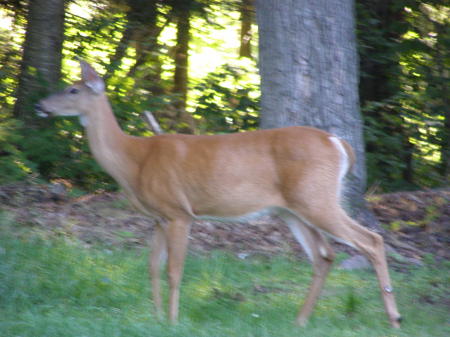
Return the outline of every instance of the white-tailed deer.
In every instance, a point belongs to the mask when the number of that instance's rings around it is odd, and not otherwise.
[[[300,126],[225,135],[205,136],[170,134],[147,137],[135,137],[125,134],[120,128],[114,116],[105,92],[104,82],[90,65],[81,61],[82,79],[64,90],[40,101],[36,108],[40,115],[72,116],[77,114],[86,130],[92,153],[101,166],[119,183],[135,206],[146,214],[155,216],[160,220],[154,231],[150,269],[154,304],[158,314],[162,314],[162,301],[160,291],[160,263],[168,257],[169,304],[169,320],[177,322],[179,302],[179,290],[188,243],[188,236],[192,220],[204,217],[237,218],[269,211],[277,214],[285,221],[306,252],[313,265],[314,275],[306,300],[297,317],[297,322],[302,325],[306,323],[312,311],[334,258],[334,252],[324,236],[331,236],[360,250],[372,263],[377,275],[386,311],[392,327],[400,327],[400,320],[389,276],[382,237],[362,227],[347,215],[340,205],[340,195],[344,176],[353,164],[354,156],[352,149],[346,142],[331,134],[314,128]]]

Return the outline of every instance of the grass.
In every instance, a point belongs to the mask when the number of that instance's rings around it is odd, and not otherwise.
[[[449,283],[448,263],[437,266],[432,260],[424,267],[412,268],[406,273],[393,273],[400,310],[406,320],[401,330],[389,329],[374,274],[366,271],[352,272],[333,269],[309,325],[303,329],[292,324],[311,277],[310,265],[285,256],[247,258],[242,260],[223,252],[214,252],[206,256],[191,255],[187,260],[182,292],[180,324],[173,326],[159,321],[152,315],[147,268],[147,252],[143,249],[122,250],[99,246],[87,247],[79,242],[65,238],[46,238],[17,230],[12,226],[3,226],[0,235],[0,337],[32,337],[49,336],[54,337],[177,336],[271,337],[294,336],[322,337],[337,336],[377,337],[412,336],[450,336],[448,307],[444,307],[446,287]]]

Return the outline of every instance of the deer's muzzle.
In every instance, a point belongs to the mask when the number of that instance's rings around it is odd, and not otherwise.
[[[38,103],[34,106],[36,114],[40,117],[46,118],[49,117],[49,113],[44,110],[43,106],[39,103]]]

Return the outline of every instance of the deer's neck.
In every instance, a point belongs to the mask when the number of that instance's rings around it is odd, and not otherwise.
[[[127,149],[132,138],[131,136],[125,134],[121,129],[113,113],[110,105],[106,96],[102,96],[97,102],[92,111],[87,117],[85,126],[89,142],[90,148],[95,158],[102,167],[108,173],[121,185],[126,189],[130,187],[131,182],[135,169],[135,161],[131,153],[128,153]]]

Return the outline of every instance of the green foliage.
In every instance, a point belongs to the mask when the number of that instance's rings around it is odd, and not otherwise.
[[[100,63],[104,66],[107,64],[108,58],[114,50],[120,39],[125,27],[125,13],[121,7],[113,2],[107,1],[96,1],[96,2],[81,0],[74,4],[71,10],[66,11],[66,24],[64,46],[64,55],[67,60],[72,60],[76,57],[84,59],[91,59],[93,54],[96,59],[101,59]],[[65,67],[66,76],[70,75],[71,69]]]
[[[32,162],[31,162],[26,158],[25,154],[18,149],[18,145],[23,139],[19,132],[21,123],[19,121],[12,119],[8,119],[2,120],[0,114],[0,184],[3,184],[23,179],[27,177],[32,172],[34,167]]]
[[[87,142],[84,136],[82,128],[79,124],[78,120],[74,118],[51,118],[35,120],[34,126],[25,130],[22,127],[20,131],[27,134],[20,142],[22,152],[26,157],[34,166],[35,172],[39,172],[41,177],[50,180],[62,178],[69,180],[75,185],[87,190],[92,191],[100,189],[105,190],[111,190],[117,188],[112,179],[99,167],[90,153]]]
[[[350,316],[355,314],[357,311],[361,309],[362,301],[355,293],[353,288],[349,287],[347,291],[347,296],[346,294],[344,305],[345,309],[345,313]]]
[[[204,132],[233,132],[247,130],[253,130],[257,128],[259,123],[259,84],[249,75],[256,71],[253,65],[243,64],[233,65],[225,64],[206,77],[194,87],[196,107],[193,114],[199,121],[200,129]]]
[[[445,166],[450,136],[444,120],[448,117],[448,84],[448,74],[444,71],[450,63],[448,51],[449,31],[447,26],[450,10],[442,1],[428,1],[405,0],[398,2],[387,3],[375,2],[358,2],[358,34],[362,72],[360,90],[367,143],[367,149],[369,184],[377,184],[384,190],[393,190],[441,186],[446,180]]]
[[[417,130],[412,126],[405,123],[405,119],[408,118],[410,111],[402,104],[406,99],[402,101],[403,94],[399,94],[391,98],[378,102],[367,102],[363,108],[363,112],[365,127],[365,134],[367,145],[367,161],[369,181],[369,185],[381,182],[383,190],[402,190],[414,188],[413,182],[407,176],[411,169],[410,164],[410,155],[412,159],[418,156],[418,150],[409,142],[409,138],[417,134]]]
[[[15,29],[11,29],[13,25],[18,28],[23,28],[22,12],[18,11],[15,13],[5,8],[2,12],[0,7],[0,20],[4,20],[0,26],[0,108],[0,119],[4,119],[6,111],[10,111],[14,103],[14,93],[18,83],[19,67],[19,62],[21,57],[21,53],[19,47],[22,42],[23,38],[22,36],[17,36]]]
[[[147,336],[237,336],[286,336],[305,335],[313,337],[331,336],[342,337],[416,336],[427,337],[447,336],[450,332],[447,323],[448,314],[445,305],[448,266],[436,265],[431,259],[428,266],[408,270],[406,274],[393,273],[393,280],[401,312],[406,318],[402,329],[394,332],[387,323],[374,274],[366,271],[352,272],[333,269],[310,322],[304,329],[293,324],[299,305],[307,292],[311,274],[310,268],[307,264],[280,256],[270,257],[254,257],[243,260],[222,252],[214,252],[207,256],[189,256],[181,293],[181,322],[174,327],[152,315],[147,267],[147,252],[140,250],[119,250],[109,247],[86,247],[70,240],[42,238],[18,230],[13,222],[0,214],[0,325],[3,337],[16,336]]]
[[[450,62],[448,50],[450,36],[448,27],[449,7],[441,0],[402,0],[393,2],[357,1],[358,39],[361,67],[361,95],[367,150],[369,184],[377,184],[383,191],[441,186],[446,183],[450,170],[447,166],[450,148],[448,73]],[[186,127],[175,104],[179,97],[173,94],[174,52],[176,45],[176,25],[174,13],[185,5],[178,1],[152,1],[145,15],[138,10],[144,1],[95,1],[80,0],[67,3],[62,76],[69,82],[78,78],[76,57],[87,59],[106,77],[108,93],[121,126],[132,135],[152,135],[142,117],[143,110],[151,110],[166,132],[176,132]],[[52,121],[39,121],[33,117],[13,121],[13,110],[18,83],[26,20],[26,2],[8,0],[0,11],[0,119],[0,183],[26,178],[30,173],[46,179],[66,178],[81,189],[113,189],[117,186],[98,166],[92,158],[78,122],[74,119],[60,119]],[[240,1],[190,1],[191,35],[189,57],[189,87],[187,109],[197,124],[197,133],[228,133],[258,128],[259,102],[259,80],[255,63],[236,60]],[[33,103],[44,94],[35,91],[28,100]]]

